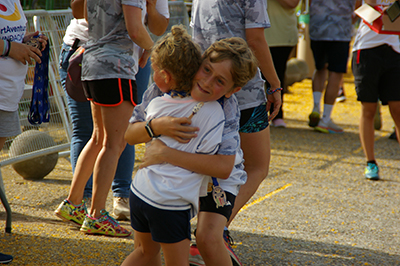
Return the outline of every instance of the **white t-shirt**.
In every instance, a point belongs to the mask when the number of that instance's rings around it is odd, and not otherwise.
[[[63,39],[63,42],[68,45],[72,46],[77,37],[80,41],[79,46],[83,45],[87,42],[88,38],[88,24],[86,20],[84,19],[74,19],[76,18],[72,19],[67,29]]]
[[[7,111],[16,111],[18,108],[18,104],[23,94],[26,74],[27,74],[28,66],[10,57],[0,57],[0,110]],[[3,40],[10,40],[14,42],[22,43],[24,37],[26,33],[26,27],[27,21],[19,0],[1,0],[0,17],[0,38]]]
[[[131,186],[132,192],[148,204],[161,209],[170,210],[186,210],[191,209],[193,215],[197,214],[200,195],[204,195],[207,191],[199,191],[203,188],[206,188],[211,177],[203,175],[169,164],[165,163],[150,166],[139,170],[133,180]],[[199,127],[198,136],[192,139],[189,143],[183,144],[168,136],[162,136],[158,138],[171,148],[192,153],[207,154],[214,154],[218,151],[222,138],[225,120],[224,113],[221,106],[217,101],[205,102],[203,107],[193,116],[191,125]],[[146,119],[168,116],[183,117],[187,117],[191,114],[193,109],[198,102],[190,97],[181,98],[177,97],[172,98],[170,95],[165,94],[152,100],[146,109]]]
[[[364,49],[368,49],[380,46],[386,44],[392,47],[392,49],[398,53],[400,53],[399,40],[399,35],[379,34],[370,29],[370,27],[363,22],[365,21],[361,21],[356,35],[355,40],[352,51],[355,51]],[[382,7],[390,5],[387,0],[378,0],[378,4]],[[392,3],[395,0],[391,0]]]

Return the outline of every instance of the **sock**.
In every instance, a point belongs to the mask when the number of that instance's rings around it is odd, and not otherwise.
[[[367,161],[367,166],[368,164],[369,163],[373,163],[377,165],[377,164],[375,160],[369,160],[371,161]]]
[[[328,104],[324,104],[324,108],[322,120],[323,123],[327,124],[331,118],[331,114],[333,107],[333,105]]]
[[[320,103],[322,95],[322,92],[316,91],[312,93],[314,94],[313,95],[314,103],[313,112],[318,112],[319,114],[320,108]]]

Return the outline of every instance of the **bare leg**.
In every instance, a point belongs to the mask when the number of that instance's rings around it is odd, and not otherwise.
[[[324,99],[324,103],[327,104],[333,105],[335,103],[341,84],[342,79],[343,77],[343,73],[340,73],[329,71],[328,83],[327,84]]]
[[[179,242],[170,244],[171,243],[160,243],[161,246],[163,251],[166,266],[188,266],[189,262],[190,241],[189,239],[185,239]]]
[[[244,153],[244,166],[248,176],[247,181],[244,185],[242,185],[236,198],[231,217],[227,224],[228,227],[234,218],[239,211],[253,195],[257,190],[260,184],[268,174],[270,159],[270,129],[268,127],[262,131],[254,133],[240,133],[241,141],[241,147]]]
[[[231,266],[232,262],[229,254],[227,251],[223,238],[223,232],[225,225],[227,221],[225,217],[221,215],[216,213],[206,212],[198,212],[198,223],[196,237],[196,242],[199,250],[204,261],[207,266]]]
[[[73,204],[77,205],[81,203],[83,198],[84,189],[87,182],[92,174],[94,165],[98,155],[101,149],[104,136],[104,132],[101,114],[100,106],[91,103],[92,114],[93,120],[93,132],[91,138],[87,143],[80,154],[77,161],[72,181],[68,198]]]
[[[134,250],[124,261],[120,266],[129,266],[133,265],[142,266],[161,266],[161,261],[160,244],[152,240],[150,233],[143,233],[135,231],[134,234],[134,243],[135,245]]]
[[[119,158],[126,145],[126,141],[124,139],[124,134],[126,130],[133,111],[133,106],[129,101],[125,101],[117,107],[101,107],[101,114],[103,123],[104,133],[103,146],[95,162],[93,173],[93,190],[91,210],[91,216],[96,218],[100,216],[100,211],[105,208],[106,201],[117,166]]]
[[[397,139],[400,145],[400,101],[389,101],[388,103],[390,112],[393,119],[395,123],[395,127],[397,136]]]
[[[377,103],[362,102],[362,109],[359,129],[360,139],[363,150],[366,157],[367,161],[375,160],[374,153],[374,118],[377,106]]]
[[[317,91],[319,92],[323,92],[325,88],[325,85],[327,78],[328,71],[326,67],[323,69],[319,70],[315,70],[312,80],[312,88],[313,92]]]

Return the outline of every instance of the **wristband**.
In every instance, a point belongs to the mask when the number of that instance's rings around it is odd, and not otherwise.
[[[6,55],[5,54],[8,49],[8,42],[5,40],[3,40],[3,51],[1,55],[4,56],[2,55]]]
[[[3,55],[5,56],[8,56],[11,49],[11,41],[9,40],[7,40],[8,46],[7,52]]]
[[[284,89],[282,88],[278,88],[274,90],[271,90],[269,87],[267,90],[267,94],[270,95],[271,95],[276,92],[278,91],[282,91]]]
[[[154,138],[158,137],[157,135],[156,137],[152,129],[150,124],[151,122],[154,118],[151,119],[146,122],[145,128],[147,132],[150,137],[150,138]]]

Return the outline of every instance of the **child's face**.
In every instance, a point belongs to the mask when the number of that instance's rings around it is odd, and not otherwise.
[[[205,59],[199,69],[194,78],[194,84],[191,93],[192,98],[198,101],[206,102],[207,101],[213,101],[217,100],[223,96],[228,98],[236,91],[240,90],[240,87],[236,88],[233,88],[234,84],[230,70],[231,70],[231,60],[226,60],[215,63],[210,62],[208,59]]]

